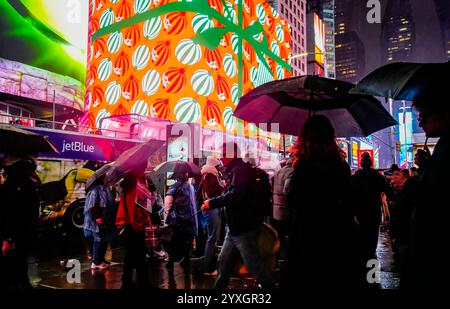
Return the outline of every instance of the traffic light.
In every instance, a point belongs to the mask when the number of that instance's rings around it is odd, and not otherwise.
[[[396,144],[396,150],[399,152],[401,152],[401,145],[399,141],[397,141]]]

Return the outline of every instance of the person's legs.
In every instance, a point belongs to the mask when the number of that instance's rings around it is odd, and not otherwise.
[[[221,220],[220,209],[212,209],[204,212],[204,217],[206,221],[207,227],[208,236],[205,249],[205,271],[210,272],[215,270],[215,248],[219,237]]]
[[[136,272],[137,280],[139,287],[147,287],[150,285],[149,278],[148,270],[146,260],[146,251],[145,232],[144,231],[140,232],[135,232],[134,236],[135,252]]]
[[[135,263],[135,256],[133,240],[133,236],[134,232],[130,226],[126,226],[125,237],[125,244],[126,242],[125,251],[123,264],[122,281],[122,288],[129,288],[133,287],[133,280],[132,276]]]
[[[271,276],[269,272],[265,267],[263,260],[259,252],[258,241],[260,230],[254,230],[238,236],[236,238],[235,244],[240,253],[244,263],[248,268],[250,273],[257,278],[258,281],[264,289],[269,289],[274,288],[274,284]]]
[[[228,232],[226,236],[220,253],[218,259],[218,275],[215,282],[214,289],[225,289],[227,286],[234,267],[235,263],[239,256],[239,253],[233,242],[232,236]]]
[[[102,264],[104,259],[104,243],[103,242],[94,240],[93,247],[93,263],[98,266]]]

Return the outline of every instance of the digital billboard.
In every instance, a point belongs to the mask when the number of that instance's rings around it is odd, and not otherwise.
[[[62,75],[74,78],[84,84],[86,73],[86,61],[88,14],[88,0],[1,0],[0,5],[1,16],[0,21],[0,57],[23,63]]]
[[[264,0],[193,0],[189,1],[167,0],[161,1],[139,0],[121,0],[114,1],[92,2],[90,13],[87,85],[86,105],[88,109],[85,119],[87,125],[99,128],[104,118],[129,114],[134,114],[185,123],[197,123],[205,127],[232,133],[244,134],[253,128],[235,117],[233,113],[241,95],[260,85],[272,80],[290,77],[291,68],[288,61],[290,50],[290,32],[287,22]]]
[[[323,20],[315,13],[314,14],[314,39],[315,47],[314,45],[315,60],[319,65],[323,67],[325,63],[325,29]]]

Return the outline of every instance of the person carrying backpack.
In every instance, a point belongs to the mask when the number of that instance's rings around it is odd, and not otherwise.
[[[213,273],[216,268],[215,265],[215,247],[219,237],[221,225],[221,213],[219,208],[216,208],[201,212],[206,222],[207,232],[207,238],[204,255],[205,259],[204,268],[205,273]],[[217,168],[221,162],[212,156],[209,156],[206,163],[201,170],[202,177],[200,183],[198,192],[199,198],[198,198],[201,203],[205,200],[221,195],[223,189],[221,176]]]
[[[170,186],[166,194],[164,205],[165,224],[173,225],[176,230],[177,237],[172,240],[176,243],[175,247],[172,243],[171,249],[165,248],[169,255],[169,260],[166,265],[166,268],[173,269],[174,262],[178,261],[182,258],[180,265],[186,269],[190,268],[190,255],[194,238],[197,234],[198,227],[198,223],[196,215],[197,207],[197,203],[195,197],[195,191],[192,185],[188,181],[188,175],[185,173],[174,173],[171,178],[176,180],[176,182]]]
[[[205,201],[202,206],[202,210],[206,211],[210,209],[225,207],[225,211],[228,229],[218,260],[218,274],[215,284],[215,289],[225,289],[227,286],[234,267],[240,256],[252,275],[256,277],[258,281],[264,289],[269,289],[275,287],[269,271],[265,267],[258,246],[258,240],[263,224],[263,216],[258,214],[262,214],[260,205],[255,203],[254,186],[256,186],[255,171],[251,166],[243,162],[237,144],[233,143],[225,143],[222,147],[222,162],[226,168],[226,173],[230,175],[231,182],[224,194]]]

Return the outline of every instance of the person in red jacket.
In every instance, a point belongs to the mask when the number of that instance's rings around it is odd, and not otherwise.
[[[145,181],[145,175],[142,173],[127,175],[121,184],[123,190],[121,195],[120,202],[116,219],[116,224],[118,227],[121,235],[125,238],[126,244],[124,261],[122,279],[122,289],[134,288],[133,277],[133,269],[136,269],[137,287],[150,287],[146,256],[145,229],[148,217],[146,210],[140,207],[136,203],[136,190],[138,181]]]

